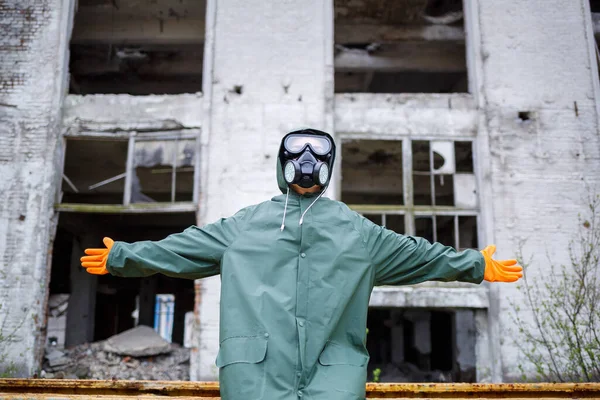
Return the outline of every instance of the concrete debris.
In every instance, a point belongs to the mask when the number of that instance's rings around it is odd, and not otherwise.
[[[47,349],[40,377],[50,379],[95,379],[108,380],[113,379],[136,380],[189,380],[189,370],[190,350],[177,344],[166,343],[167,350],[161,346],[161,354],[153,356],[135,356],[119,354],[105,350],[108,342],[121,334],[104,341],[83,344],[78,346],[60,351],[52,347]],[[141,344],[147,333],[146,329],[142,329],[142,334],[135,339]],[[118,340],[113,340],[120,346],[124,345]],[[130,337],[133,341],[133,334],[128,331]]]
[[[51,361],[64,357],[64,353],[61,351],[52,348],[48,351],[46,352],[45,357],[48,361]]]
[[[163,339],[158,333],[148,326],[140,325],[136,327],[109,338],[106,342],[104,347],[105,351],[121,355],[126,355],[135,357],[152,356],[170,352],[170,343]]]

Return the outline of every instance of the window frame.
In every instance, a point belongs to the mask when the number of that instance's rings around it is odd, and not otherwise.
[[[185,129],[169,131],[156,131],[148,132],[126,131],[108,132],[86,131],[79,131],[75,129],[68,129],[62,134],[64,152],[63,157],[62,168],[64,171],[64,160],[68,151],[67,140],[83,140],[124,141],[128,141],[127,155],[124,176],[124,186],[122,204],[63,203],[59,200],[55,206],[56,210],[60,212],[121,213],[187,212],[186,211],[194,212],[198,211],[200,191],[201,145],[201,129]],[[170,141],[185,141],[195,140],[194,169],[192,201],[175,201],[147,203],[131,203],[131,196],[134,170],[135,166],[135,149],[136,143],[145,142]],[[61,178],[69,184],[70,180],[63,173]],[[176,171],[172,176],[172,185],[176,177]],[[59,186],[59,193],[62,193],[61,186]],[[177,166],[173,166],[174,171]]]
[[[460,236],[457,232],[458,217],[463,216],[475,217],[477,226],[477,246],[481,247],[481,239],[482,235],[480,209],[480,194],[477,161],[477,139],[472,136],[455,136],[449,137],[441,135],[402,135],[396,134],[385,136],[385,140],[396,140],[402,142],[402,164],[403,198],[404,205],[347,204],[349,208],[361,214],[377,214],[382,215],[382,221],[385,221],[385,214],[404,214],[405,235],[416,235],[415,217],[455,216],[455,246],[457,249],[460,242]],[[475,179],[475,186],[477,202],[474,208],[462,208],[454,206],[414,205],[413,192],[413,160],[412,141],[430,141],[472,142],[473,172]],[[382,139],[381,135],[359,134],[348,134],[340,133],[338,136],[342,150],[345,142],[351,140],[378,140]],[[437,238],[436,219],[433,220],[434,242]],[[340,195],[342,191],[342,178],[339,178]],[[340,170],[342,164],[341,160],[343,151],[339,151],[340,157]],[[429,164],[433,163],[432,157]],[[342,170],[340,175],[344,175]]]

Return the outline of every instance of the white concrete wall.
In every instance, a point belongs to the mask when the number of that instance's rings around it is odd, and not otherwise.
[[[306,126],[331,131],[333,116],[329,111],[333,97],[332,75],[333,39],[333,24],[332,3],[318,0],[265,2],[258,0],[209,0],[207,10],[207,39],[205,48],[204,81],[205,114],[203,118],[204,167],[201,203],[203,212],[200,222],[211,222],[234,213],[244,206],[264,201],[279,193],[275,177],[276,155],[281,136],[289,130]],[[218,373],[214,363],[218,349],[219,279],[202,280],[198,317],[200,323],[199,348],[192,360],[192,379],[215,379]],[[241,86],[241,95],[235,92],[235,86]]]
[[[521,0],[517,1],[470,1],[467,7],[472,46],[470,65],[474,90],[480,110],[479,142],[482,210],[486,241],[498,245],[497,258],[513,257],[522,243],[525,257],[535,257],[529,276],[540,276],[548,272],[547,252],[556,265],[567,261],[567,243],[578,231],[577,215],[585,210],[586,184],[596,184],[596,190],[600,190],[600,140],[598,132],[598,72],[596,68],[588,0],[558,1]],[[495,332],[491,354],[501,354],[501,365],[496,363],[495,379],[512,380],[521,377],[517,366],[523,361],[515,344],[517,337],[510,315],[512,311],[511,301],[522,303],[523,299],[515,284],[491,284],[492,303],[489,318]],[[518,120],[518,111],[532,111],[531,121]]]
[[[66,79],[67,36],[73,6],[69,0],[10,0],[0,3],[0,302],[0,328],[3,336],[15,333],[11,338],[0,341],[0,373],[8,371],[11,375],[30,376],[39,365],[43,345],[49,276],[49,257],[55,221],[53,205],[60,174],[56,174],[59,150],[58,126]]]

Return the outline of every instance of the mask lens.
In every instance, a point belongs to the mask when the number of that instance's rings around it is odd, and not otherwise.
[[[331,145],[328,139],[324,137],[313,136],[297,135],[290,135],[285,142],[285,146],[286,150],[292,153],[298,153],[302,151],[306,146],[306,145],[310,145],[312,149],[316,154],[321,155],[325,155],[329,153],[331,149]]]

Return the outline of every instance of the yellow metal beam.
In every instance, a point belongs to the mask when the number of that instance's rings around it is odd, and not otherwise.
[[[0,379],[0,400],[15,399],[132,399],[157,400],[162,398],[177,399],[219,399],[219,387],[217,382],[161,381],[124,381],[74,380],[14,379]],[[411,399],[415,398],[440,399],[551,399],[562,398],[567,399],[580,398],[600,400],[600,383],[572,383],[556,384],[548,383],[526,384],[466,384],[462,383],[446,384],[413,383],[407,384],[380,383],[368,383],[367,388],[367,399]]]

